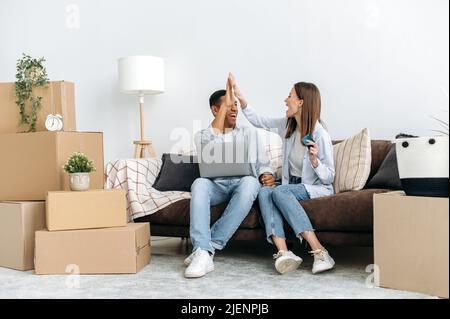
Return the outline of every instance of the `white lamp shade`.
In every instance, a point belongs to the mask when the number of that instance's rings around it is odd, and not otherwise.
[[[164,92],[164,61],[161,57],[147,56],[132,56],[128,57],[120,58],[118,63],[119,83],[120,90],[124,93],[129,94],[158,94]]]

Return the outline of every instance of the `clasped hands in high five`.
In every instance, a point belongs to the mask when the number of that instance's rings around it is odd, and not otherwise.
[[[235,78],[232,73],[229,73],[226,84],[226,94],[221,100],[220,106],[214,106],[212,110],[215,117],[212,123],[213,130],[218,134],[226,133],[233,129],[235,125],[238,112],[237,101],[239,101],[240,107],[244,110],[247,106],[247,102],[244,96],[238,86]],[[259,175],[259,180],[263,186],[275,187],[276,181],[274,175],[268,173]]]
[[[235,78],[232,73],[229,73],[226,84],[226,92],[225,96],[222,100],[219,110],[215,115],[219,115],[219,114],[223,115],[221,118],[225,124],[225,116],[229,110],[237,106],[237,100],[238,100],[241,108],[244,109],[247,107],[247,102],[245,98],[241,92],[238,86]]]

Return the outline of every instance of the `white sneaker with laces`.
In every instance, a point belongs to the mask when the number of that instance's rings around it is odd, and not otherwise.
[[[201,277],[214,270],[213,260],[208,251],[201,249],[197,249],[193,254],[192,260],[190,264],[185,271],[185,278],[196,278]]]
[[[320,273],[329,270],[333,268],[335,264],[335,262],[333,259],[326,250],[319,249],[317,250],[309,252],[314,256],[314,261],[312,271],[313,274]]]
[[[277,271],[281,274],[284,274],[295,270],[299,267],[303,260],[290,251],[279,251],[278,253],[273,255],[273,257],[275,260],[275,267]]]

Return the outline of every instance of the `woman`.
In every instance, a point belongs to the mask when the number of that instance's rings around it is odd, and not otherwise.
[[[321,244],[316,236],[308,216],[299,201],[326,196],[333,194],[333,182],[335,173],[333,159],[333,149],[330,136],[320,123],[321,103],[320,92],[314,84],[302,82],[296,83],[285,100],[287,108],[285,118],[268,118],[260,116],[248,105],[246,100],[240,91],[232,74],[229,74],[236,97],[239,99],[243,113],[252,125],[269,130],[276,128],[283,139],[282,185],[276,186],[274,175],[265,175],[260,179],[263,185],[258,196],[260,208],[265,225],[268,241],[276,245],[278,252],[274,256],[276,270],[282,274],[297,269],[303,260],[287,249],[283,225],[283,218],[288,222],[300,240],[305,239],[313,250],[309,253],[314,255],[313,273],[319,273],[333,268],[335,263],[327,251]]]

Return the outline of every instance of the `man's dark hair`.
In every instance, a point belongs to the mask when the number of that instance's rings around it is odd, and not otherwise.
[[[211,95],[209,99],[210,108],[215,105],[218,106],[219,106],[219,102],[221,97],[226,95],[226,90],[218,90]]]

